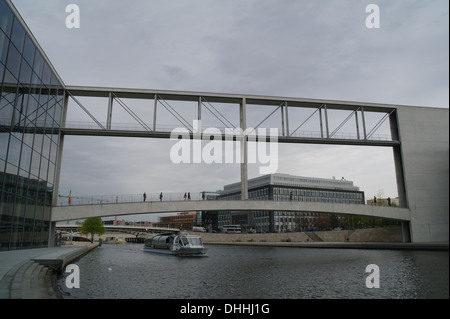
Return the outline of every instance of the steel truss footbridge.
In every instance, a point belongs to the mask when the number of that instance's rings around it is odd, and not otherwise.
[[[446,131],[448,137],[448,110],[426,108],[432,119],[424,117],[424,108],[382,104],[251,95],[117,88],[66,86],[61,142],[66,135],[156,138],[170,139],[175,126],[164,125],[159,114],[163,110],[173,118],[189,139],[214,139],[211,135],[200,134],[195,121],[201,121],[206,112],[220,123],[221,140],[239,141],[240,152],[241,200],[231,201],[175,201],[136,203],[120,203],[57,207],[57,188],[54,194],[52,222],[98,216],[109,216],[129,214],[168,212],[236,210],[246,211],[259,210],[321,212],[381,217],[402,220],[405,241],[410,241],[414,231],[426,240],[431,236],[431,224],[438,225],[439,221],[424,221],[417,217],[417,207],[413,197],[419,185],[414,178],[408,179],[408,175],[415,176],[415,165],[426,165],[431,164],[421,159],[416,161],[415,144],[421,138],[421,134],[447,115]],[[390,147],[393,151],[400,208],[328,203],[258,201],[248,200],[248,142],[253,140],[273,142],[272,136],[260,135],[258,128],[263,127],[270,121],[277,129],[276,143],[299,143]],[[82,109],[91,120],[79,123],[66,122],[68,103]],[[90,98],[104,100],[107,122],[98,120],[93,114],[91,105],[87,105]],[[153,115],[151,120],[139,116],[132,105],[133,101],[143,101]],[[114,113],[124,111],[135,121],[133,125],[124,126],[114,121]],[[186,118],[173,104],[181,104],[196,108],[195,116]],[[439,139],[439,151],[446,152],[448,165],[448,138],[439,132],[433,136]],[[248,122],[251,112],[256,110],[268,113],[250,128]],[[446,232],[448,238],[448,200],[442,205],[447,207],[447,217],[443,216],[447,229],[443,231],[439,228],[440,236]],[[415,131],[408,126],[411,119],[417,121],[422,131]],[[439,219],[442,214],[440,207],[435,215]],[[435,178],[440,173],[432,172],[430,179]],[[62,157],[63,147],[59,148],[59,157]],[[404,161],[411,155],[414,161]],[[60,166],[57,171],[57,181],[60,173]],[[442,149],[442,139],[447,142]],[[439,170],[443,163],[437,162]],[[233,129],[231,134],[225,128]],[[429,227],[424,230],[423,223]],[[417,228],[411,227],[417,222]]]
[[[279,120],[276,139],[278,143],[303,143],[392,147],[395,153],[400,144],[396,127],[396,107],[390,105],[322,100],[248,95],[150,90],[67,86],[66,88],[65,111],[69,103],[79,106],[90,118],[90,122],[76,123],[66,122],[66,114],[63,114],[63,126],[61,130],[62,135],[156,138],[170,139],[174,128],[181,128],[190,139],[211,139],[210,135],[206,136],[194,125],[195,121],[202,121],[202,114],[208,112],[224,126],[216,127],[223,133],[220,138],[224,140],[234,140],[240,142],[242,199],[248,199],[247,167],[248,161],[248,141],[272,141],[266,132],[261,137],[259,129],[271,118]],[[88,110],[93,108],[80,101],[81,98],[102,98],[106,104],[106,123],[100,121]],[[147,101],[148,108],[153,108],[153,117],[151,124],[137,114],[129,103],[138,100]],[[266,117],[251,127],[247,126],[249,109],[257,110],[262,109],[270,111]],[[134,121],[134,125],[125,127],[113,121],[113,113],[124,109]],[[187,118],[171,104],[180,102],[196,106],[197,111],[195,118]],[[159,123],[158,111],[162,108],[171,114],[179,127],[169,126]],[[390,127],[389,132],[382,134],[378,132],[383,125]],[[239,118],[239,123],[234,123],[232,118]],[[372,120],[369,125],[368,114]],[[304,131],[305,126],[310,130]]]

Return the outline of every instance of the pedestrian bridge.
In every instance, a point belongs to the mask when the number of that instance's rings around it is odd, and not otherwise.
[[[206,211],[281,211],[304,212],[325,213],[355,215],[391,219],[403,221],[411,221],[411,213],[409,209],[405,208],[366,205],[310,202],[259,200],[188,200],[186,201],[162,201],[131,203],[114,203],[83,205],[61,206],[52,207],[52,222],[57,222],[82,219],[94,217],[102,217],[141,214],[149,214],[173,212]]]
[[[104,225],[106,232],[119,232],[131,234],[136,236],[151,233],[161,233],[174,232],[176,233],[180,231],[178,228],[155,227],[151,226],[139,226],[117,225]],[[55,228],[58,231],[64,231],[68,232],[70,231],[74,232],[78,232],[80,228],[80,225],[56,225]]]

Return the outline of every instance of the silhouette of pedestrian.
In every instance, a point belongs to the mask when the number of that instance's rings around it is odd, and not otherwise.
[[[189,191],[188,194],[188,200],[191,200],[191,195]]]
[[[202,195],[202,200],[205,200],[205,193],[203,190]]]
[[[373,203],[375,206],[376,204],[376,200],[377,200],[376,196],[374,196]]]
[[[143,195],[143,202],[145,202],[147,197],[146,192],[144,192]]]
[[[187,198],[187,194],[185,192],[184,196],[184,200],[188,199]]]
[[[391,206],[391,200],[389,196],[387,199],[388,206]]]
[[[159,196],[160,200],[161,202],[163,198],[163,193],[161,192]]]

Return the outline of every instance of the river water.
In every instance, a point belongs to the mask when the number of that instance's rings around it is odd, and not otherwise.
[[[142,251],[142,244],[124,244],[120,245],[104,245],[97,248],[75,262],[80,268],[80,287],[69,289],[65,284],[68,273],[62,273],[56,282],[64,299],[95,299],[138,298],[165,299],[169,298],[184,299],[268,299],[365,298],[449,298],[449,252],[425,251],[340,249],[222,246],[207,245],[209,257],[191,258],[154,254]],[[365,272],[368,264],[376,264],[379,268],[379,288],[367,288],[366,278],[376,273]]]

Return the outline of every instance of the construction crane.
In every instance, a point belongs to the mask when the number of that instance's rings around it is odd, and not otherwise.
[[[71,190],[70,189],[69,195],[64,195],[58,194],[58,198],[68,198],[68,203],[71,204],[72,200]]]
[[[72,199],[88,199],[98,201],[103,201],[102,199],[98,199],[88,196],[72,196],[72,192],[70,189],[69,194],[70,195],[64,195],[58,194],[58,198],[68,198],[68,204],[70,205],[72,203]]]

